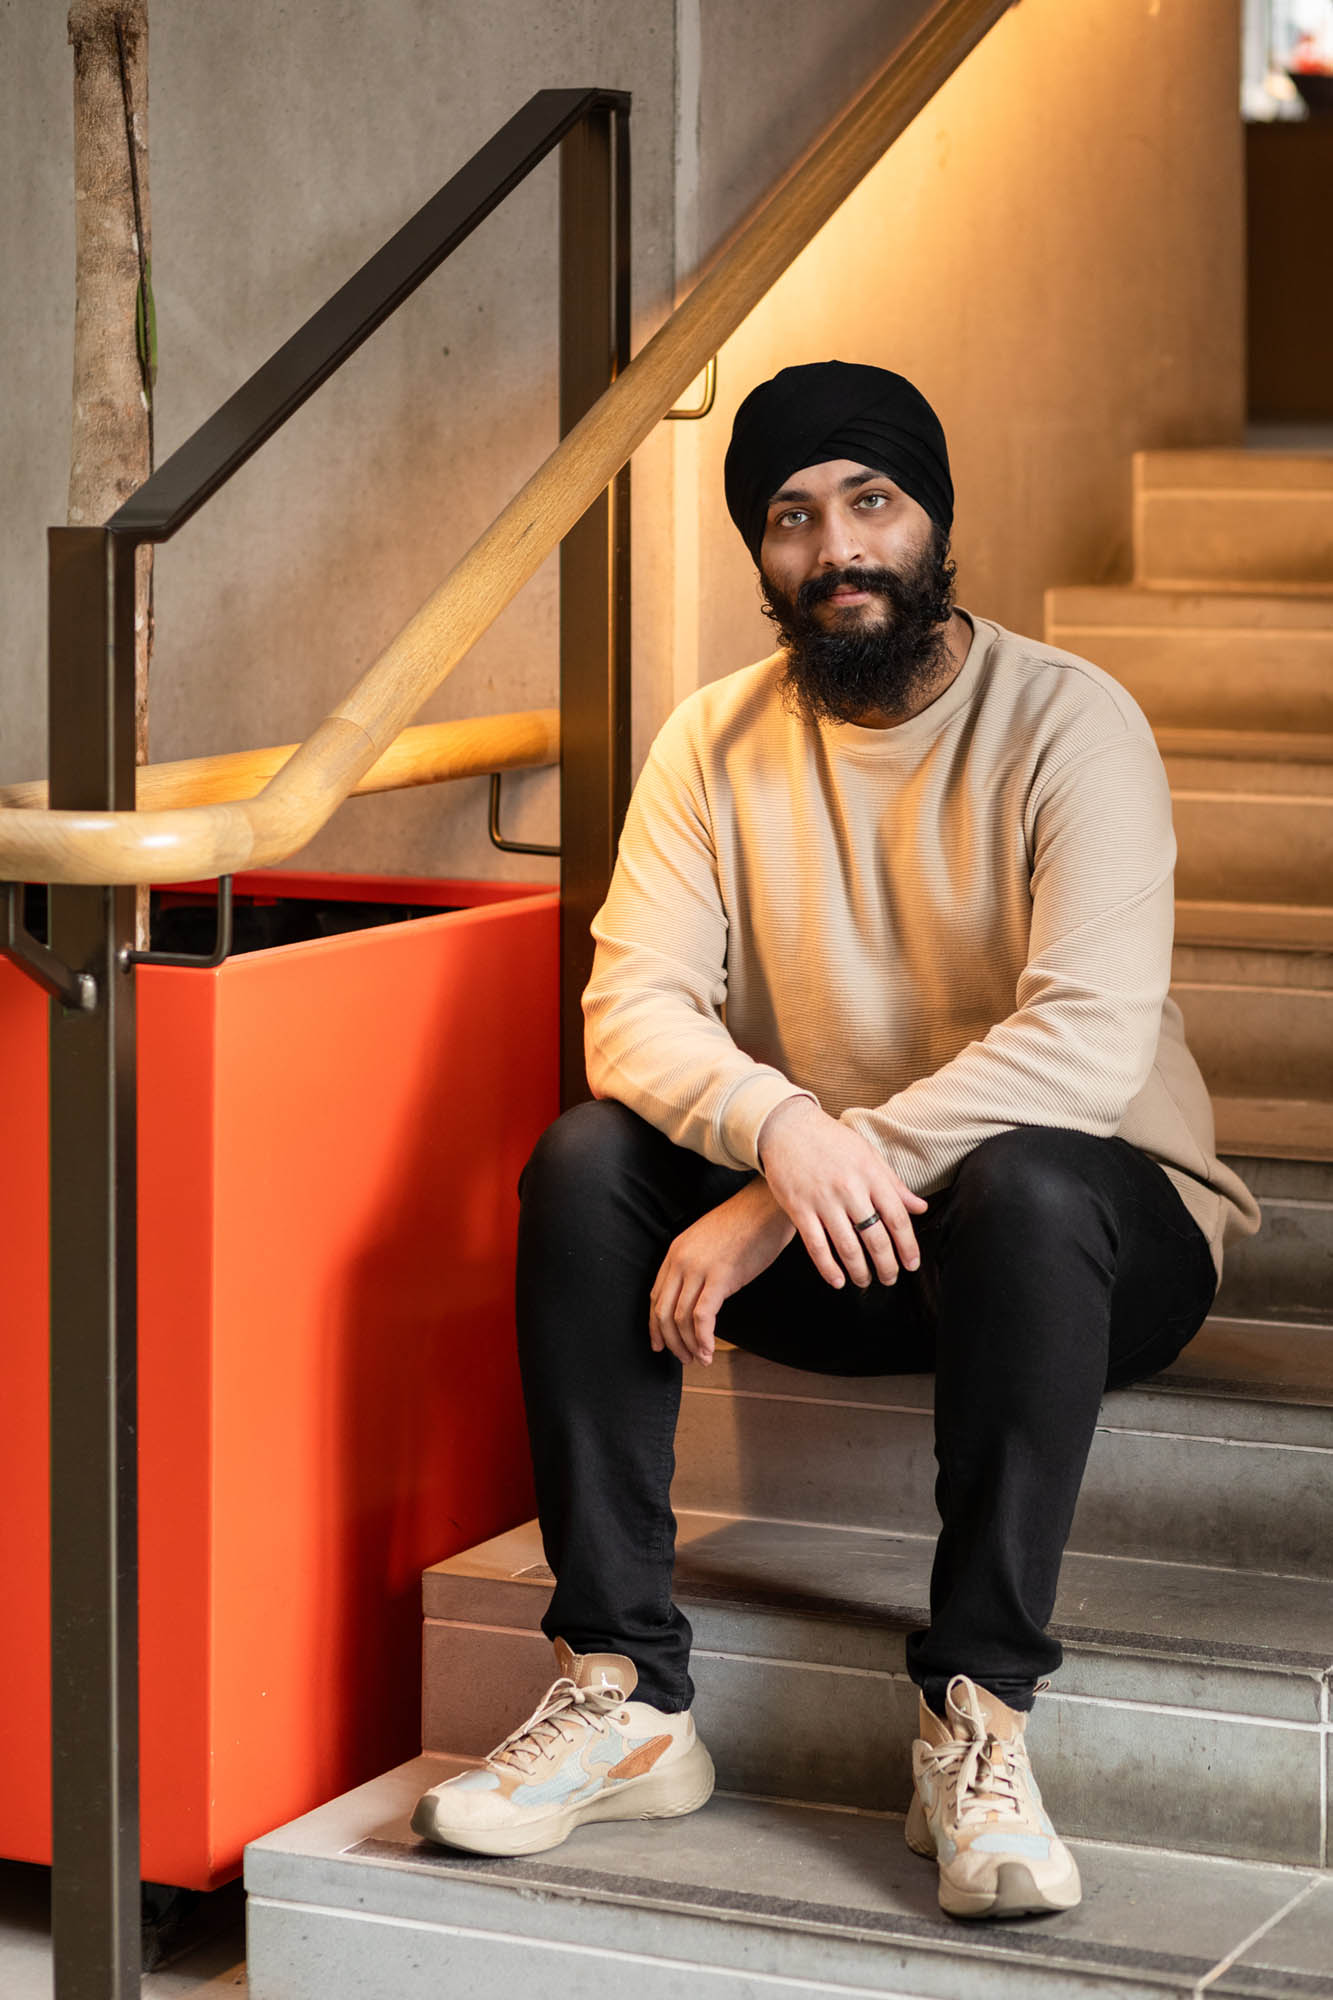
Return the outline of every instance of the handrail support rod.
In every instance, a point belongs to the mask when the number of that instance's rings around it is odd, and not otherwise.
[[[591,921],[606,895],[630,790],[629,554],[630,471],[627,463],[563,539],[560,551],[561,764],[560,769],[561,945],[560,955],[561,1103],[565,1108],[587,1097],[580,998],[592,970]],[[630,183],[628,105],[598,108],[563,140],[560,151],[560,432],[563,437],[585,416],[629,361],[630,277]]]
[[[134,943],[135,889],[51,885],[49,947],[58,960],[95,984],[94,1006],[73,1010],[51,1001],[49,1037],[50,1165],[50,1425],[53,1841],[52,1912],[56,2000],[138,2000],[141,1980],[139,1822],[135,981],[119,959]],[[134,540],[102,527],[49,530],[49,691],[50,795],[53,806],[81,811],[134,809]]]

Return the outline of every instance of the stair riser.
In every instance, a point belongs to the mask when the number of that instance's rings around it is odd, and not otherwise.
[[[1259,1722],[1244,1714],[1079,1697],[1062,1691],[1041,1696],[1029,1728],[1034,1760],[1048,1807],[1066,1834],[1315,1866],[1323,1865],[1320,1794],[1326,1735],[1315,1723]],[[876,1811],[905,1812],[910,1798],[911,1745],[916,1733],[917,1693],[901,1668],[867,1669],[743,1655],[745,1614],[686,1604],[697,1634],[692,1663],[698,1726],[713,1755],[722,1790]],[[546,1640],[530,1632],[454,1626],[431,1619],[425,1630],[425,1747],[480,1756],[508,1731],[527,1700],[535,1706],[553,1669]]]
[[[1240,1319],[1271,1319],[1324,1327],[1333,1324],[1333,1203],[1265,1198],[1261,1200],[1263,1221],[1259,1234],[1228,1248],[1216,1308],[1219,1314]]]
[[[802,1827],[776,1874],[761,1869],[743,1912],[713,1890],[705,1857],[698,1889],[652,1891],[648,1880],[628,1906],[597,1895],[615,1858],[584,1832],[557,1859],[562,1876],[592,1850],[600,1863],[583,1892],[553,1896],[518,1879],[511,1890],[408,1866],[344,1871],[352,1880],[320,1897],[301,1883],[292,1902],[252,1889],[248,1901],[248,1962],[251,2000],[511,2000],[526,1993],[550,2000],[772,2000],[957,2000],[964,1994],[1002,2000],[1170,2000],[1187,1989],[1135,1977],[1138,1949],[1098,1953],[1092,1971],[1071,1972],[1062,1952],[1049,1964],[1030,1950],[985,1951],[986,1927],[956,1925],[942,1938],[933,1915],[934,1887],[928,1864],[907,1858],[914,1887],[919,1875],[921,1914],[906,1924],[914,1939],[877,1938],[870,1922],[852,1937],[817,1922],[796,1929],[778,1901],[808,1876],[811,1848],[846,1837],[836,1824]],[[876,1828],[864,1866],[898,1876],[902,1827],[892,1820]],[[685,1830],[648,1826],[630,1832],[639,1869],[652,1867],[653,1835],[669,1841]],[[828,1913],[845,1925],[851,1913],[837,1904]],[[706,1812],[720,1820],[727,1804],[719,1799]],[[1201,1970],[1209,1959],[1175,1960]],[[694,1821],[686,1837],[696,1841],[702,1822]],[[386,1909],[366,1909],[370,1896]]]
[[[1256,1160],[1277,1160],[1296,1165],[1333,1164],[1333,1104],[1327,1100],[1214,1095],[1214,1106],[1218,1152],[1230,1156],[1242,1171]]]
[[[1173,954],[1173,979],[1181,985],[1262,986],[1272,988],[1291,988],[1333,994],[1333,952],[1322,950],[1285,950],[1272,948],[1176,942]]]
[[[1311,989],[1181,983],[1171,989],[1183,1015],[1189,1045],[1212,1092],[1219,1097],[1262,1096],[1333,1099],[1333,992]]]
[[[1272,796],[1260,797],[1173,791],[1172,806],[1178,850],[1175,884],[1177,897],[1190,900],[1321,905],[1327,902],[1333,875],[1333,799]]]
[[[1094,662],[1130,691],[1154,726],[1297,732],[1333,731],[1333,633],[1285,633],[1260,637],[1220,632],[1145,633],[1054,624],[1048,631],[1048,643]]]
[[[1333,1576],[1333,1451],[1228,1441],[1215,1437],[1100,1430],[1095,1438],[1069,1544],[1073,1550],[1315,1576]],[[928,1411],[686,1391],[677,1442],[679,1470],[673,1492],[676,1506],[706,1512],[919,1534],[935,1534],[933,1419]]]
[[[1266,585],[1333,587],[1333,493],[1312,491],[1283,494],[1170,491],[1139,494],[1135,514],[1136,580],[1139,584],[1192,583],[1256,587]]]
[[[477,2000],[513,2000],[522,1993],[548,2000],[690,2000],[836,2000],[870,1992],[891,2000],[937,1995],[953,2000],[974,1971],[941,1952],[930,1953],[928,1968],[905,1967],[900,1951],[769,1938],[763,1958],[779,1969],[757,1978],[751,1926],[733,1926],[743,1934],[742,1963],[732,1967],[664,1955],[660,1922],[652,1924],[648,1953],[641,1936],[624,1952],[600,1944],[537,1940],[508,1931],[473,1931],[450,1922],[377,1918],[364,1913],[286,1904],[252,1896],[248,1908],[251,1966],[262,1966],[262,1984],[250,1983],[251,2000],[439,2000],[445,1995]],[[1040,1968],[1000,1966],[998,1981],[986,1967],[986,1993],[995,2000],[1018,2000],[1050,1990],[1068,1998],[1075,1990]],[[681,1948],[719,1957],[716,1923],[695,1939],[689,1920],[682,1920]],[[1123,1988],[1128,2000],[1144,1991],[1136,1984]],[[832,1982],[824,1976],[832,1960],[840,1963]],[[498,1919],[508,1926],[516,1920],[505,1910]]]

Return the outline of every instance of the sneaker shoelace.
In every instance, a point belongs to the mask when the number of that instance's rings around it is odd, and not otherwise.
[[[501,1742],[484,1760],[490,1766],[508,1766],[527,1776],[542,1759],[551,1757],[560,1744],[573,1742],[580,1727],[604,1734],[607,1728],[606,1717],[625,1702],[624,1690],[612,1683],[594,1689],[580,1687],[567,1677],[561,1677],[552,1684],[529,1718]]]
[[[956,1820],[962,1825],[992,1816],[1021,1817],[1023,1812],[1019,1766],[1020,1745],[992,1735],[975,1735],[964,1741],[957,1741],[938,1747],[933,1754],[943,1776],[954,1788]]]

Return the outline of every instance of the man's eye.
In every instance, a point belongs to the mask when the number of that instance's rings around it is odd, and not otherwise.
[[[778,516],[775,523],[779,527],[787,527],[804,522],[808,517],[804,510],[794,509],[785,512]]]
[[[872,492],[858,496],[857,505],[879,508],[887,505],[889,496],[879,492]]]

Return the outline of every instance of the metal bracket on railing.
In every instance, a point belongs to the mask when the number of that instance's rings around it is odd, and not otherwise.
[[[499,850],[505,852],[557,858],[561,855],[561,848],[557,845],[553,846],[512,841],[501,836],[500,828],[501,773],[495,772],[490,775],[489,810],[488,831],[491,842]]]
[[[705,365],[702,400],[697,407],[675,407],[664,412],[666,420],[697,420],[707,416],[714,406],[717,387],[717,357],[715,353]]]
[[[46,945],[28,931],[23,917],[21,900],[24,885],[11,881],[3,885],[5,893],[3,930],[0,934],[0,951],[6,952],[27,975],[71,1011],[93,1012],[97,1005],[97,983],[92,973],[73,971]]]
[[[230,875],[218,878],[217,935],[214,951],[209,955],[126,949],[120,953],[120,961],[124,968],[136,963],[202,969],[211,969],[220,966],[230,955],[233,942],[233,879]]]

